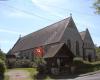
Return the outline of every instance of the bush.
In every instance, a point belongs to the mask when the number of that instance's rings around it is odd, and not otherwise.
[[[6,58],[5,52],[4,54],[0,49],[0,58],[1,60],[5,60]]]
[[[16,60],[10,59],[12,60],[8,59],[6,61],[7,68],[14,68],[15,66],[15,64]]]
[[[85,73],[94,71],[94,65],[91,64],[91,63],[83,61],[82,59],[75,59],[73,63],[76,69],[75,70],[76,73]]]
[[[37,67],[37,66],[33,61],[26,59],[17,59],[15,60],[8,60],[7,63],[8,68],[28,68]]]
[[[4,75],[4,71],[5,73],[6,67],[4,61],[0,60],[0,76],[3,77]]]
[[[22,60],[17,60],[15,63],[15,67],[19,67],[26,68],[36,67],[36,64],[33,62],[29,60],[24,59]]]
[[[41,63],[42,64],[38,64],[37,71],[41,74],[49,72],[48,71],[48,70],[45,64]]]

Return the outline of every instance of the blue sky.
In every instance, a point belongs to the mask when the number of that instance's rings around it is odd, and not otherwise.
[[[22,36],[23,36],[40,29],[58,21],[68,17],[68,15],[69,17],[71,12],[72,14],[72,16],[79,31],[82,31],[88,28],[90,32],[92,37],[95,44],[100,45],[100,15],[95,15],[94,12],[94,8],[93,10],[92,5],[94,0],[11,0],[3,1],[4,0],[0,1],[0,47],[4,52],[8,52],[9,49],[12,48],[15,43],[18,39],[20,34]]]

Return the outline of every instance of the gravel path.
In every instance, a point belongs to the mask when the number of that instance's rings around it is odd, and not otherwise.
[[[24,70],[12,70],[8,71],[5,75],[8,75],[9,76],[9,80],[32,80],[30,76],[30,73],[28,71]]]

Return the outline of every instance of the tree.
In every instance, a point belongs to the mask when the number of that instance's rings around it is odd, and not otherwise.
[[[4,78],[4,73],[6,69],[5,61],[6,57],[5,59],[5,53],[4,55],[3,50],[2,52],[0,48],[0,80],[3,80]]]
[[[0,59],[5,60],[5,56],[6,56],[4,52],[3,51],[2,52],[0,48]]]
[[[94,11],[98,14],[100,14],[100,0],[96,0],[93,5],[94,5],[94,7],[96,11]]]

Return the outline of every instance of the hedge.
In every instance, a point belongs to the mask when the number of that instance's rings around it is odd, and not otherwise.
[[[4,77],[4,73],[6,69],[5,62],[0,59],[0,77]]]

